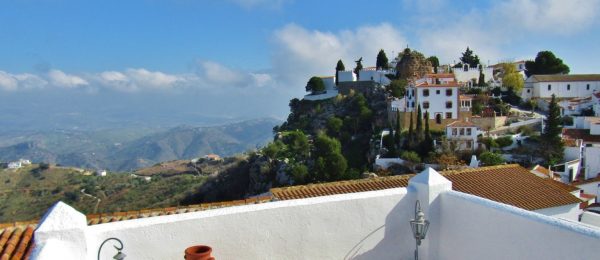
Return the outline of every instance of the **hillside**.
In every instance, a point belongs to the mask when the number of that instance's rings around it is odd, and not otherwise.
[[[223,156],[229,156],[262,146],[272,138],[272,129],[279,121],[269,118],[246,121],[218,126],[202,127],[182,126],[169,129],[155,128],[127,129],[116,129],[99,131],[57,130],[49,132],[33,132],[25,134],[14,135],[6,134],[0,137],[0,161],[8,161],[26,158],[36,162],[44,162],[77,167],[100,169],[104,168],[116,171],[123,171],[132,170],[153,165],[159,162],[182,159],[190,159],[213,153]]]
[[[71,168],[53,167],[44,169],[35,164],[16,170],[0,169],[0,222],[21,221],[37,219],[54,203],[60,200],[68,203],[84,213],[93,213],[110,212],[148,208],[174,206],[179,205],[181,200],[199,188],[209,178],[205,176],[179,175],[170,177],[156,177],[149,181],[127,174],[110,174],[104,177],[84,175],[76,169]]]

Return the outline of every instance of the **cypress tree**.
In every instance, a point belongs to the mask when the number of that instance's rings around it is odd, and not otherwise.
[[[396,120],[395,135],[395,145],[401,146],[400,145],[400,139],[402,130],[401,125],[401,120],[400,113],[399,110],[396,114],[397,116]]]
[[[423,159],[428,156],[429,152],[433,151],[433,140],[430,131],[429,124],[429,120],[425,120],[425,136],[423,141],[421,145],[420,146],[422,159]],[[425,114],[425,118],[429,118],[429,114],[426,110]]]
[[[409,126],[407,138],[405,140],[405,150],[411,150],[413,146],[414,135],[413,130],[413,116],[411,111],[410,116]]]
[[[422,127],[423,122],[423,118],[420,104],[419,103],[417,110],[416,132],[416,142],[418,143],[422,142],[424,137],[423,132],[423,125]]]
[[[339,60],[338,61],[336,67],[336,77],[335,81],[336,80],[335,84],[337,85],[339,82],[339,71],[344,71],[345,69],[345,67],[341,59]]]
[[[563,159],[564,147],[560,135],[561,131],[560,120],[561,122],[560,114],[560,110],[557,104],[556,98],[553,93],[551,101],[549,105],[549,111],[541,142],[541,153],[545,160],[551,165],[561,162]]]

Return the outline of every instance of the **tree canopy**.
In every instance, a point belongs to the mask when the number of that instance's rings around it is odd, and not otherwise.
[[[345,69],[344,63],[343,63],[341,59],[339,60],[338,60],[337,64],[335,69],[337,70],[335,71],[344,71]]]
[[[345,67],[341,59],[337,62],[336,66],[335,70],[336,70],[335,80],[336,86],[339,82],[339,71],[345,71]]]
[[[462,64],[467,64],[472,68],[473,68],[477,67],[480,63],[480,61],[478,55],[475,55],[472,50],[468,47],[464,53],[462,53],[462,58],[461,56],[460,60]]]
[[[560,136],[562,129],[560,125],[561,121],[560,114],[560,109],[558,106],[555,95],[553,93],[551,101],[549,105],[549,110],[541,140],[540,153],[549,164],[552,165],[560,162],[563,158],[564,147]]]
[[[405,94],[406,90],[407,82],[405,79],[400,79],[396,80],[392,80],[392,82],[385,88],[389,91],[390,91],[392,96],[398,98],[402,98]]]
[[[550,51],[539,51],[534,61],[526,61],[525,66],[526,70],[525,72],[528,77],[532,75],[557,74],[568,74],[570,71],[569,66],[563,63],[562,59],[558,58]]]
[[[382,69],[387,70],[389,67],[388,59],[383,49],[381,49],[377,55],[376,60],[376,68],[378,69]]]
[[[360,73],[359,73],[363,68],[362,61],[362,57],[358,60],[354,62],[356,62],[356,66],[353,71],[356,75],[358,81],[360,78]]]
[[[502,83],[504,87],[510,88],[516,93],[520,93],[524,86],[524,82],[523,78],[520,73],[518,73],[513,63],[503,63],[502,66],[503,70],[502,77]]]
[[[496,153],[488,152],[486,151],[481,154],[479,160],[486,166],[491,166],[501,164],[505,162],[505,161],[502,156]]]
[[[306,86],[306,91],[309,92],[316,93],[325,91],[325,85],[322,79],[319,77],[313,76],[315,77],[311,77]]]
[[[434,73],[438,73],[439,61],[438,57],[434,56],[431,56],[426,59],[431,62],[431,65],[434,69]]]

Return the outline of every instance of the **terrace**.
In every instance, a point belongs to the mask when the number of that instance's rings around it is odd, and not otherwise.
[[[87,217],[64,203],[59,203],[48,211],[35,232],[35,247],[32,256],[38,259],[96,259],[100,245],[109,237],[119,238],[124,244],[123,252],[131,259],[182,259],[185,248],[200,244],[212,246],[215,259],[410,259],[414,258],[415,242],[409,221],[414,218],[415,201],[419,200],[426,218],[430,223],[429,230],[419,249],[421,259],[594,259],[598,255],[594,249],[600,242],[600,230],[587,227],[575,222],[547,216],[458,191],[453,191],[452,182],[431,168],[408,179],[408,187],[392,188],[406,185],[404,180],[379,188],[366,181],[335,186],[342,190],[318,186],[313,187],[328,196],[304,198],[291,197],[270,202],[143,218],[93,225],[88,225]],[[116,252],[112,246],[105,246],[101,259],[110,259]],[[290,195],[303,196],[297,189],[288,189]],[[448,177],[466,175],[449,172]],[[362,191],[351,193],[353,188]]]

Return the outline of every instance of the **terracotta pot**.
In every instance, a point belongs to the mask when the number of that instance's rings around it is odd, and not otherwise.
[[[198,246],[187,247],[185,251],[185,255],[184,259],[189,260],[214,260],[215,258],[211,256],[212,250],[212,248],[208,246],[204,245],[196,245]]]

